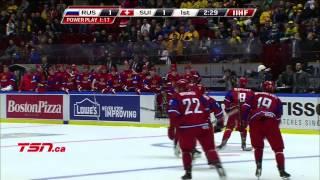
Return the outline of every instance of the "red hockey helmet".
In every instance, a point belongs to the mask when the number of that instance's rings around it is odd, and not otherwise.
[[[188,82],[186,79],[181,79],[176,82],[176,87],[179,88],[179,91],[186,91],[187,90]]]
[[[262,87],[263,85],[263,91],[273,93],[275,90],[276,89],[275,84],[273,81],[264,81]]]
[[[248,79],[245,77],[240,77],[239,80],[238,84],[240,88],[245,88],[246,87],[248,83]]]

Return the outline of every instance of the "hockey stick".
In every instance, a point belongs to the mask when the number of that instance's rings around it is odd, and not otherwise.
[[[141,105],[140,109],[148,111],[156,112],[158,110],[150,108],[146,107],[142,107]]]
[[[97,104],[96,95],[96,93],[93,93],[94,100],[95,104]],[[100,117],[101,116],[97,115],[97,120],[100,121]],[[99,110],[100,112],[100,109]]]

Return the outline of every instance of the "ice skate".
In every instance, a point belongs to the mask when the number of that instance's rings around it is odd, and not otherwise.
[[[225,180],[226,178],[226,174],[224,169],[220,163],[216,163],[218,164],[215,164],[215,168],[217,169],[218,174],[220,178],[220,179]]]
[[[216,147],[219,151],[220,150],[224,149],[227,143],[227,141],[222,141],[222,143]]]
[[[289,180],[291,175],[284,170],[279,170],[280,176],[283,180]]]
[[[256,172],[255,174],[258,179],[260,179],[262,172],[262,167],[261,163],[257,163]]]
[[[192,176],[191,171],[186,171],[185,175],[184,175],[180,178],[183,180],[191,180],[192,178]]]
[[[252,151],[252,147],[246,147],[246,144],[244,143],[243,142],[241,147],[243,151]]]

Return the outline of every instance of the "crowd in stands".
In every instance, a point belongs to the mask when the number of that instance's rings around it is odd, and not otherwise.
[[[258,7],[256,14],[253,18],[144,18],[118,19],[114,25],[60,25],[61,18],[65,8],[69,5],[73,5],[73,1],[67,0],[45,0],[41,1],[19,0],[1,0],[0,15],[0,40],[5,43],[0,43],[0,64],[24,64],[28,63],[37,64],[45,62],[51,64],[93,64],[106,65],[109,71],[114,64],[122,64],[128,61],[132,67],[147,62],[151,64],[164,63],[168,64],[175,63],[200,61],[201,57],[205,58],[207,62],[234,61],[260,61],[260,56],[266,46],[283,43],[290,47],[290,59],[297,61],[319,60],[320,39],[320,23],[319,4],[313,0],[296,1],[280,0],[255,1],[251,0],[240,1],[224,0],[126,0],[111,1],[93,0],[87,2],[93,5],[113,5],[128,8],[142,7],[149,8],[212,8],[245,7]],[[138,72],[142,71],[141,67]]]

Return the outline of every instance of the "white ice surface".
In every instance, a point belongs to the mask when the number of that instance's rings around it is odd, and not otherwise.
[[[38,179],[95,180],[177,180],[184,173],[181,159],[175,158],[173,154],[172,143],[167,137],[165,128],[108,127],[96,126],[56,125],[16,124],[11,124],[1,123],[1,180],[40,180]],[[291,180],[319,180],[320,156],[320,139],[319,135],[290,135],[283,135],[285,143],[286,169],[292,176]],[[253,152],[244,152],[240,150],[240,136],[238,132],[232,134],[227,148],[219,152],[229,180],[254,180],[255,166],[253,159]],[[65,146],[67,151],[63,153],[53,152],[43,152],[39,153],[29,152],[19,152],[19,148],[16,144],[20,142],[53,142],[55,146]],[[273,153],[267,142],[266,145],[263,164],[263,170],[261,180],[275,180],[280,179],[276,166]],[[193,170],[193,179],[202,180],[219,179],[215,169],[209,169],[206,164],[206,160],[202,154],[202,157],[196,160]],[[52,134],[47,136],[28,137],[28,133]],[[222,133],[217,133],[215,139],[218,144],[221,140]],[[12,133],[27,133],[18,137],[12,137]],[[251,142],[248,138],[247,143]]]

